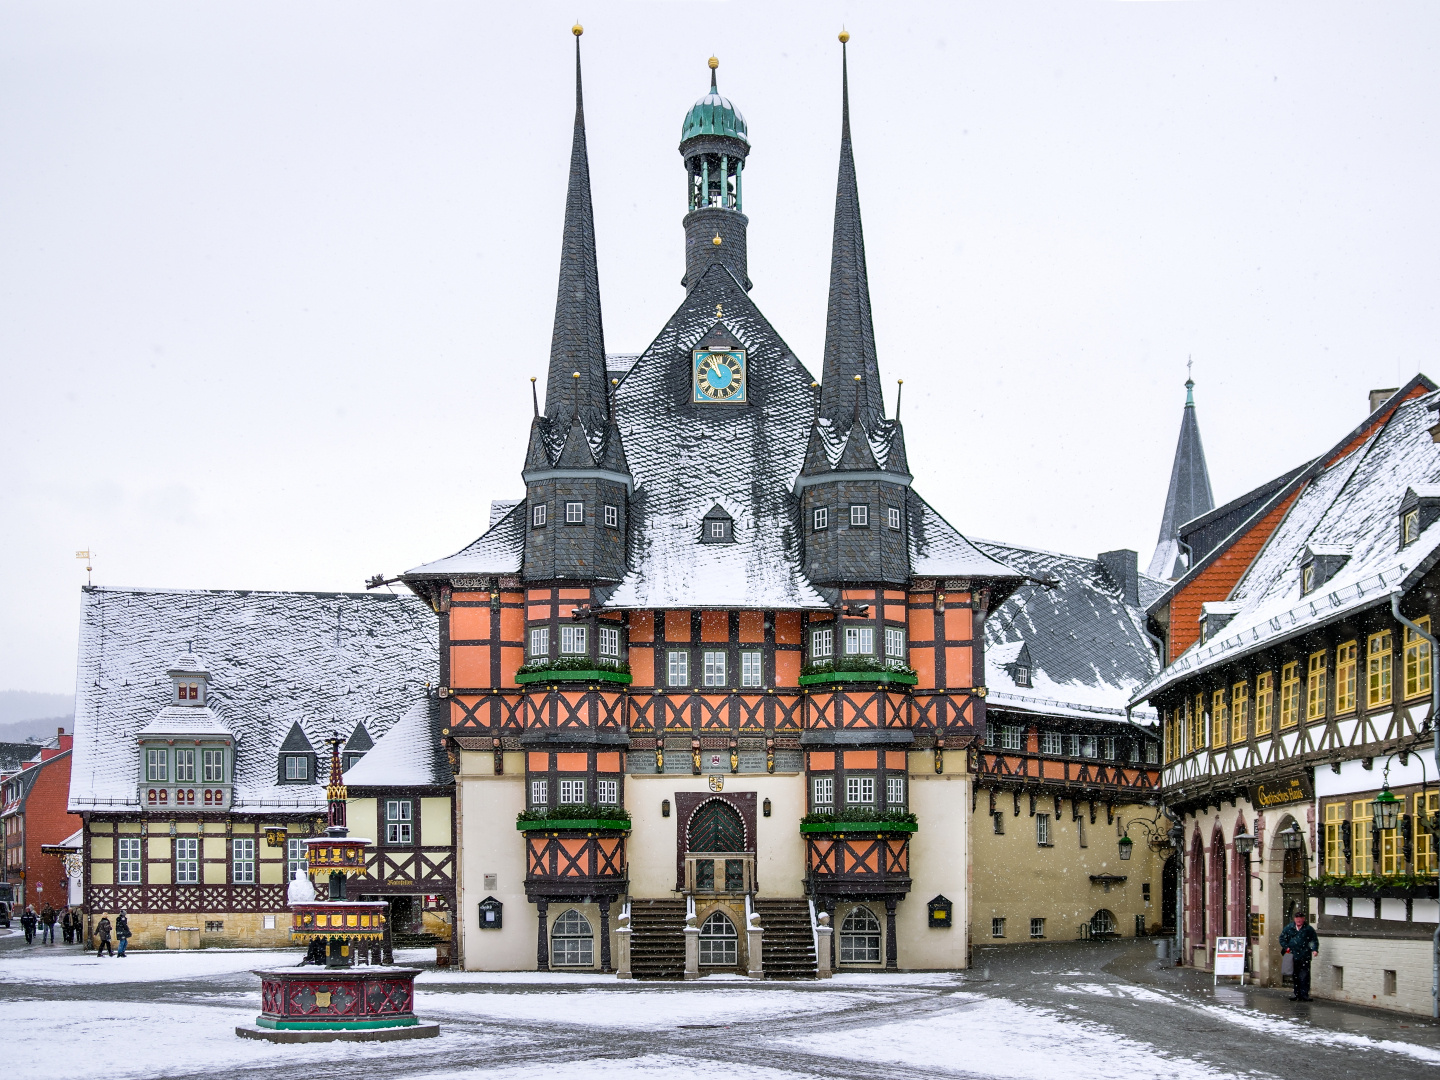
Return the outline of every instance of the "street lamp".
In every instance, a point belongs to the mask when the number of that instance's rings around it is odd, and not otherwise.
[[[1292,821],[1291,827],[1280,831],[1277,836],[1277,840],[1283,849],[1291,851],[1300,850],[1303,846],[1303,835],[1297,822]]]
[[[1373,822],[1373,828],[1383,830],[1389,830],[1397,828],[1401,802],[1390,790],[1387,780],[1382,790],[1371,803]]]
[[[1119,858],[1123,861],[1127,861],[1131,859],[1133,844],[1134,843],[1128,835],[1122,835],[1119,841]]]
[[[1248,856],[1253,850],[1255,846],[1255,838],[1247,833],[1241,833],[1235,836],[1234,843],[1235,851],[1240,855]]]

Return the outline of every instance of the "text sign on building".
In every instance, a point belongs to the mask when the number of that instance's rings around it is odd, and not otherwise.
[[[1218,937],[1216,941],[1214,961],[1214,976],[1244,976],[1246,939],[1242,937]]]
[[[1259,809],[1303,801],[1307,801],[1313,798],[1313,788],[1307,774],[1301,773],[1275,780],[1262,782],[1252,787],[1250,797],[1252,805]]]

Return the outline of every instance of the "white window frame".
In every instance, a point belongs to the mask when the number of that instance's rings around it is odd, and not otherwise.
[[[199,837],[178,837],[175,841],[175,854],[174,858],[175,874],[176,885],[199,884]]]
[[[1033,939],[1043,939],[1045,936],[1045,917],[1032,917],[1030,920],[1030,937]]]
[[[812,780],[811,788],[812,794],[811,802],[814,812],[826,812],[833,809],[834,803],[834,778],[830,776],[814,776]],[[820,811],[821,806],[827,809],[824,811]]]
[[[583,626],[565,625],[560,627],[560,655],[585,655],[588,651],[588,640],[587,627]]]
[[[604,506],[603,513],[605,527],[618,528],[618,523],[619,511],[618,506],[608,504]]]
[[[285,754],[284,761],[285,780],[290,781],[309,781],[309,763],[308,756],[303,754]]]
[[[593,930],[588,919],[573,909],[569,909],[556,919],[551,932],[551,956],[553,965],[567,967],[594,967],[594,943]],[[561,933],[562,929],[573,929],[572,933]],[[570,915],[575,915],[577,919],[569,920]],[[584,930],[580,931],[576,924],[583,926]]]
[[[532,627],[529,632],[530,656],[531,660],[543,658],[548,659],[550,655],[550,628],[546,627]]]
[[[620,630],[614,627],[600,626],[598,630],[598,649],[599,655],[618,659],[620,655]]]
[[[602,780],[597,780],[597,802],[602,805],[619,805],[619,784],[617,780]]]
[[[1116,741],[1114,737],[1100,737],[1100,754],[1103,759],[1108,760],[1116,760]]]
[[[1024,728],[1020,725],[1001,725],[1000,730],[1002,749],[1019,751],[1024,749]]]
[[[255,862],[255,854],[256,840],[251,837],[233,837],[231,843],[232,869],[232,884],[252,884],[256,883]]]
[[[147,782],[167,783],[169,775],[169,758],[167,749],[153,749],[146,749],[146,776]]]
[[[902,525],[901,510],[897,507],[889,507],[887,510],[887,523],[889,528],[893,530],[899,530]]]
[[[1060,732],[1044,731],[1041,735],[1041,752],[1048,755],[1063,756],[1063,736]]]
[[[741,666],[741,687],[759,687],[763,685],[763,652],[759,650],[748,650],[740,652]]]
[[[1159,764],[1159,745],[1155,742],[1147,742],[1145,748],[1145,762],[1148,764]]]
[[[287,838],[286,845],[287,871],[286,880],[291,881],[308,875],[308,846],[303,839],[293,838]]]
[[[585,795],[586,781],[582,779],[560,779],[558,783],[559,787],[559,805],[580,805],[586,802]]]
[[[1006,919],[1003,917],[991,917],[991,939],[1003,939],[1006,935]]]
[[[832,627],[812,630],[811,653],[812,662],[818,662],[832,658],[834,653],[834,632]]]
[[[714,540],[723,540],[726,536],[726,523],[722,520],[713,520],[707,523],[707,530],[708,538]]]
[[[849,507],[849,522],[852,527],[867,527],[869,523],[868,520],[868,504],[851,504]]]
[[[1036,840],[1037,846],[1046,847],[1053,846],[1051,827],[1051,815],[1038,812],[1035,816],[1036,826]]]
[[[585,504],[581,501],[567,501],[565,504],[565,520],[566,524],[573,524],[583,525],[585,520]]]
[[[386,835],[386,844],[405,845],[413,844],[413,802],[407,799],[386,800],[385,807]]]
[[[871,776],[847,776],[845,785],[846,791],[846,807],[857,806],[873,807],[875,802],[875,778]]]
[[[118,884],[141,884],[141,839],[137,837],[120,837],[118,843]]]
[[[544,527],[547,523],[547,504],[540,503],[533,506],[532,511],[532,527]]]
[[[1079,756],[1091,759],[1096,759],[1099,755],[1099,741],[1097,737],[1092,735],[1086,735],[1079,738]]]
[[[874,656],[874,627],[845,627],[845,638],[844,643],[846,656]]]
[[[203,783],[223,783],[225,779],[225,772],[224,749],[204,749],[202,753]]]
[[[548,807],[548,781],[544,779],[533,779],[530,783],[530,802],[532,807]]]
[[[177,783],[196,783],[196,751],[192,749],[177,749],[175,753],[175,779]]]
[[[828,529],[828,507],[820,507],[813,510],[813,531],[820,531]]]
[[[886,798],[887,810],[896,811],[904,811],[906,807],[906,777],[891,775],[886,777]]]
[[[885,652],[887,658],[903,660],[906,656],[906,634],[905,629],[887,626],[884,630]]]
[[[667,654],[667,686],[689,686],[689,654],[687,650],[670,650]]]
[[[726,652],[722,650],[706,650],[703,654],[703,684],[708,687],[722,687],[727,685],[727,675]]]

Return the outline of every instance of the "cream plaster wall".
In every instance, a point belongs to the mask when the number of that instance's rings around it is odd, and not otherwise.
[[[426,847],[448,847],[452,841],[451,803],[449,798],[421,798],[420,803],[420,834],[422,842]]]
[[[373,798],[346,798],[346,820],[350,835],[370,839],[377,842],[381,839],[377,813],[377,800]]]
[[[968,966],[968,919],[970,855],[966,823],[970,813],[971,780],[967,771],[966,751],[943,751],[943,773],[936,774],[932,750],[908,754],[909,805],[920,823],[910,842],[911,893],[896,906],[897,965],[902,969],[959,969]],[[928,901],[942,894],[953,904],[953,926],[948,930],[928,927]],[[885,923],[884,904],[871,904],[883,927]],[[837,907],[836,935],[844,912]]]
[[[1045,918],[1045,940],[1076,940],[1098,909],[1112,912],[1120,936],[1135,937],[1135,916],[1144,915],[1147,928],[1158,928],[1161,918],[1162,858],[1150,850],[1144,831],[1133,827],[1130,838],[1135,841],[1130,861],[1118,858],[1122,824],[1139,818],[1148,822],[1156,816],[1156,808],[1143,805],[1116,806],[1114,823],[1107,823],[1103,807],[1098,805],[1095,823],[1089,821],[1088,805],[1082,801],[1080,810],[1087,847],[1080,847],[1080,822],[1074,821],[1070,800],[1062,800],[1062,813],[1056,820],[1053,797],[1037,797],[1037,811],[1051,816],[1051,847],[1037,845],[1035,819],[1029,815],[1029,796],[1022,793],[1017,817],[1011,792],[997,792],[996,809],[1004,814],[1004,835],[995,835],[989,811],[989,791],[982,788],[977,794],[977,806],[969,827],[972,844],[971,934],[976,945],[1030,944],[1030,919]],[[1090,881],[1090,875],[1126,876],[1127,880],[1108,889]],[[991,919],[1006,918],[1004,938],[991,937]],[[1150,883],[1151,900],[1144,901],[1142,884]],[[1157,828],[1168,829],[1170,822],[1162,817]]]
[[[709,777],[680,774],[629,774],[626,778],[625,804],[632,817],[632,829],[627,847],[631,896],[657,898],[675,895],[678,828],[681,822],[675,806],[676,792],[710,792]],[[756,796],[756,876],[759,898],[803,896],[804,846],[797,824],[806,811],[805,779],[801,773],[722,774],[725,793],[754,792]],[[772,817],[763,817],[763,802],[768,797],[772,803]],[[662,800],[670,800],[671,817],[661,817]]]
[[[498,777],[493,772],[494,753],[463,751],[457,786],[461,827],[457,847],[457,860],[461,868],[458,897],[459,915],[462,925],[460,965],[466,970],[535,970],[538,921],[535,906],[528,901],[524,888],[525,860],[523,838],[515,828],[516,816],[525,806],[525,772],[523,754],[514,751],[504,754],[504,773]],[[501,930],[480,931],[478,905],[490,894],[503,903]],[[484,889],[485,874],[497,875],[496,889]]]

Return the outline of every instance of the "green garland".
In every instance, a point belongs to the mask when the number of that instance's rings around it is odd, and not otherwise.
[[[529,674],[552,671],[603,671],[630,674],[629,662],[608,660],[592,660],[587,657],[562,657],[555,660],[537,660],[523,665],[518,669],[517,674]]]
[[[538,808],[522,810],[517,816],[516,822],[558,820],[586,820],[601,819],[605,820],[631,822],[631,816],[628,810],[617,805],[581,804],[563,804],[554,808]]]
[[[802,665],[801,674],[805,676],[820,674],[860,672],[882,672],[915,675],[914,669],[897,660],[878,660],[869,656],[849,656],[838,662],[831,661]]]
[[[1389,875],[1327,875],[1307,880],[1307,888],[1313,890],[1338,887],[1357,888],[1375,888],[1379,887],[1406,888],[1436,885],[1439,878],[1434,874],[1417,875],[1413,874]]]
[[[801,824],[830,824],[851,822],[870,823],[894,823],[917,824],[916,814],[899,811],[884,811],[868,810],[862,807],[850,807],[835,813],[809,813],[801,819]]]

